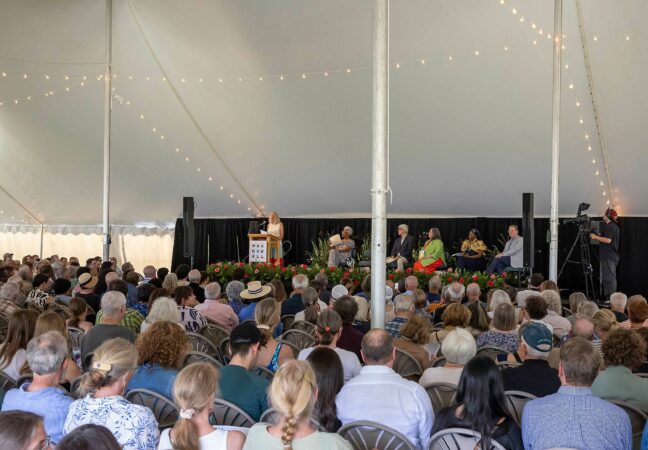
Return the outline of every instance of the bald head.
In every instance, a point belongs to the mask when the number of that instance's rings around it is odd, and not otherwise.
[[[415,276],[411,275],[405,279],[405,284],[406,290],[413,291],[418,288],[419,283],[417,278]]]
[[[475,301],[479,300],[481,293],[480,286],[476,283],[470,283],[466,288],[466,296],[469,301]]]
[[[105,281],[107,285],[111,283],[111,282],[115,280],[120,279],[120,277],[117,272],[108,272],[105,277]]]
[[[366,365],[383,365],[392,366],[394,359],[394,340],[392,336],[383,329],[372,329],[365,334],[362,340],[362,348],[361,352]]]
[[[590,341],[594,340],[594,325],[592,321],[587,317],[583,317],[581,316],[576,318],[572,327],[572,335],[575,337],[581,337]]]

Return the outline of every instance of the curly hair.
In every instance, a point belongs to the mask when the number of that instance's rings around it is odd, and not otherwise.
[[[405,323],[400,330],[402,336],[410,340],[415,344],[424,345],[429,342],[431,330],[429,320],[422,316],[414,316]]]
[[[451,303],[445,310],[442,315],[442,320],[446,326],[466,327],[470,320],[471,314],[469,310],[464,306],[458,303]]]
[[[636,329],[635,332],[643,339],[646,344],[647,351],[645,357],[645,361],[648,361],[648,328],[642,327],[643,328]]]
[[[648,317],[648,304],[641,302],[636,301],[628,305],[628,315],[631,323],[643,323]]]
[[[646,344],[643,338],[633,330],[623,329],[619,328],[611,332],[606,340],[602,343],[602,350],[606,367],[615,366],[624,366],[634,370],[644,362],[646,354]]]
[[[180,369],[183,357],[190,347],[189,341],[184,330],[177,324],[165,321],[159,321],[154,323],[143,333],[137,337],[136,345],[139,357],[138,361],[138,365],[142,365],[148,363],[155,363],[165,368],[174,369]]]

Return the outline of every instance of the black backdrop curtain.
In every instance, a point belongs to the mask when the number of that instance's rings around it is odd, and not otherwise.
[[[418,238],[421,244],[425,241],[424,234],[432,227],[439,227],[446,249],[454,253],[471,228],[479,229],[482,238],[489,247],[496,245],[501,249],[503,245],[498,241],[505,238],[508,224],[521,225],[521,218],[453,218],[435,219],[418,218],[414,219],[388,219],[389,240],[394,241],[398,224],[405,223],[409,225],[410,234]],[[202,270],[210,263],[226,260],[246,260],[248,253],[248,240],[247,235],[250,219],[235,219],[196,219],[196,252],[194,267]],[[648,246],[648,218],[620,218],[621,238],[621,261],[618,268],[619,289],[629,295],[636,294],[648,295],[648,277],[642,272],[647,265],[646,250]],[[285,264],[308,263],[306,253],[312,250],[312,241],[326,234],[340,233],[342,228],[347,225],[353,227],[357,248],[361,246],[362,239],[368,237],[371,231],[371,220],[367,218],[351,219],[314,219],[282,218],[285,234],[284,242],[289,240],[293,247],[285,256]],[[549,228],[549,219],[535,219],[535,271],[548,274],[548,248],[547,235]],[[584,289],[581,265],[569,263],[559,281],[560,288]],[[559,230],[559,265],[563,262],[577,235],[576,225],[560,225]],[[172,268],[182,263],[190,264],[190,258],[183,258],[183,230],[182,219],[178,219],[176,223]],[[595,289],[598,289],[598,275],[597,250],[594,246],[592,253],[595,275]],[[578,245],[572,259],[579,259],[580,254]]]

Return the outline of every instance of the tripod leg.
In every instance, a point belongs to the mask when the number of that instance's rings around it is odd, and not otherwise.
[[[570,262],[570,259],[578,242],[579,242],[580,236],[580,232],[579,234],[574,241],[563,263],[561,267],[558,275],[558,279],[560,279],[560,275],[561,276],[564,269],[568,262]]]

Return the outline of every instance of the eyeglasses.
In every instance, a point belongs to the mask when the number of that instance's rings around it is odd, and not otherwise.
[[[50,450],[52,449],[52,445],[50,436],[46,436],[44,440],[40,442],[38,447],[36,448],[39,450]]]

